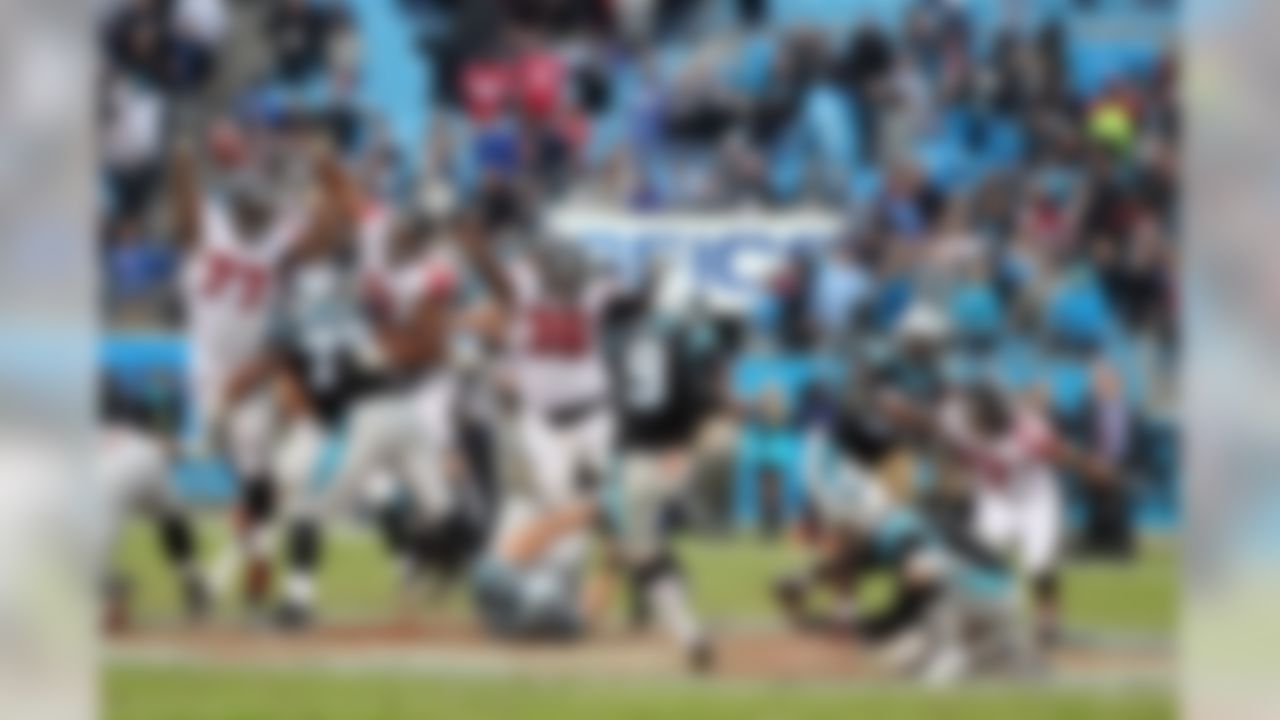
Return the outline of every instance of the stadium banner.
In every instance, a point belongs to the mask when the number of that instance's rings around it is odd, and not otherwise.
[[[730,212],[688,212],[655,214],[564,208],[552,212],[548,219],[548,230],[581,246],[593,259],[616,270],[624,280],[634,280],[652,262],[660,259],[687,293],[686,299],[700,299],[720,311],[746,312],[759,296],[763,283],[788,257],[804,249],[814,249],[837,239],[844,221],[838,213],[817,211],[772,212],[753,210]]]

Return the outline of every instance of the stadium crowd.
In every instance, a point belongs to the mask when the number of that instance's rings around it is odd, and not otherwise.
[[[131,0],[109,3],[102,23],[103,285],[113,326],[172,326],[180,315],[174,292],[180,263],[159,208],[168,149],[180,131],[204,131],[228,176],[243,151],[274,157],[281,177],[290,178],[289,157],[313,130],[328,134],[358,171],[364,189],[387,203],[439,213],[465,202],[516,228],[549,206],[608,207],[635,211],[827,208],[845,217],[845,232],[821,254],[798,253],[761,293],[758,308],[731,323],[740,391],[756,396],[781,393],[771,413],[762,402],[751,428],[763,438],[748,457],[737,470],[739,486],[761,475],[794,476],[789,450],[800,430],[823,356],[848,348],[898,364],[882,350],[916,299],[928,298],[946,329],[946,373],[994,366],[1007,383],[1043,391],[1061,429],[1127,463],[1139,478],[1158,475],[1169,440],[1151,421],[1168,417],[1176,330],[1177,121],[1175,56],[1163,54],[1084,90],[1071,74],[1068,25],[1060,20],[984,27],[960,2],[903,2],[900,22],[882,23],[871,17],[843,30],[772,22],[770,3],[484,1],[463,3],[405,0],[399,9],[430,72],[422,96],[431,116],[425,136],[401,143],[382,108],[372,107],[361,92],[363,49],[352,11],[344,3],[295,0],[256,4],[200,0]],[[737,490],[735,522],[754,524],[758,519],[745,490]],[[1096,515],[1115,515],[1114,498],[1092,498]],[[770,374],[780,363],[805,369]]]

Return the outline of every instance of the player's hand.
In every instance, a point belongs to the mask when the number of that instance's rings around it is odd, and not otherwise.
[[[1082,473],[1088,483],[1095,485],[1113,485],[1119,481],[1119,470],[1112,464],[1098,457],[1086,457],[1082,464]]]

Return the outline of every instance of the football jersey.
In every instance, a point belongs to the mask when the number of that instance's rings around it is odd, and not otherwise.
[[[705,408],[702,383],[711,381],[710,377],[700,377],[698,364],[683,335],[676,329],[659,327],[651,318],[641,317],[622,323],[611,336],[610,357],[616,391],[613,398],[618,418],[618,438],[623,447],[634,449],[657,449],[692,442]]]
[[[551,413],[570,407],[608,400],[608,376],[600,340],[603,309],[613,294],[612,283],[600,280],[592,280],[576,301],[566,301],[549,294],[531,264],[520,262],[511,267],[511,279],[515,296],[515,317],[510,331],[508,360],[522,405],[539,412]]]
[[[409,258],[394,257],[392,250],[392,237],[396,220],[391,210],[371,205],[360,217],[356,232],[356,272],[358,293],[362,303],[376,323],[395,325],[407,322],[423,300],[429,297],[448,299],[454,297],[459,288],[458,261],[447,246],[428,246]]]
[[[841,408],[836,414],[831,424],[830,431],[832,443],[842,456],[865,467],[875,467],[897,448],[898,439],[892,428],[874,416]]]
[[[1051,429],[1041,416],[1025,408],[1015,409],[1012,427],[1000,437],[984,439],[967,415],[961,402],[948,402],[943,406],[942,430],[947,439],[959,452],[961,459],[973,472],[978,479],[982,488],[1007,492],[1021,492],[1038,484],[1054,482],[1054,477],[1048,454],[1054,438]]]
[[[276,342],[286,364],[305,390],[318,419],[325,424],[335,423],[343,417],[353,401],[381,386],[381,373],[374,365],[374,339],[364,320],[352,272],[335,261],[318,259],[296,268],[289,278],[288,293],[277,321]]]
[[[302,226],[299,217],[285,216],[272,223],[260,238],[248,241],[240,236],[229,214],[216,203],[206,202],[202,214],[202,235],[184,267],[181,281],[194,370],[203,383],[220,384],[263,349],[269,335],[279,264]]]

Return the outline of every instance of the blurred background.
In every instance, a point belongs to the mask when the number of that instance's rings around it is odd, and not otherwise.
[[[633,269],[657,248],[690,247],[690,321],[714,324],[738,395],[755,405],[718,513],[726,524],[754,526],[761,521],[748,487],[769,471],[794,484],[804,404],[853,351],[871,363],[901,364],[887,343],[916,299],[926,299],[949,331],[935,370],[954,378],[990,373],[1012,387],[1040,394],[1062,432],[1125,462],[1135,511],[1144,521],[1167,527],[1175,515],[1178,219],[1178,70],[1171,3],[1134,0],[792,2],[560,1],[399,2],[125,0],[101,3],[100,109],[102,305],[111,334],[104,349],[107,365],[163,386],[166,371],[180,373],[181,343],[166,332],[180,328],[179,251],[168,236],[161,201],[170,142],[180,134],[206,136],[229,171],[245,152],[272,159],[287,188],[301,141],[318,128],[332,135],[368,192],[386,204],[440,213],[471,203],[516,225],[551,215],[593,252]],[[1122,430],[1103,434],[1096,419],[1112,404],[1129,419]],[[218,481],[192,471],[189,491],[217,499]],[[670,219],[701,215],[701,225]]]
[[[1174,621],[1179,458],[1181,111],[1177,4],[1162,0],[467,0],[99,0],[96,5],[100,212],[96,220],[103,368],[126,393],[158,408],[180,407],[187,356],[180,279],[183,260],[167,210],[169,161],[176,142],[197,138],[210,186],[227,187],[246,166],[264,167],[282,202],[296,202],[307,182],[307,149],[319,134],[331,140],[372,206],[441,219],[469,207],[514,237],[553,227],[616,275],[635,277],[654,258],[674,259],[672,290],[683,324],[709,357],[708,382],[724,382],[736,413],[723,419],[680,522],[692,535],[691,560],[709,615],[754,619],[769,611],[760,583],[793,559],[783,539],[805,515],[804,447],[807,434],[863,369],[906,397],[929,405],[949,387],[988,378],[1044,413],[1061,436],[1121,469],[1121,481],[1099,489],[1063,472],[1072,542],[1064,613],[1069,624],[1168,641]],[[202,682],[182,670],[118,675],[119,696],[138,713],[180,709],[184,691]],[[371,587],[370,546],[341,551],[327,575],[333,604],[366,612],[389,602]],[[217,511],[233,502],[237,483],[219,460],[181,460],[174,481],[184,501]],[[923,493],[941,482],[931,446],[908,436],[882,471]],[[135,532],[123,556],[147,578],[161,571]],[[172,614],[174,600],[145,580],[143,608]],[[177,433],[194,434],[193,418],[178,410],[171,421]],[[1145,698],[1145,717],[1166,717],[1164,700]],[[464,277],[466,295],[484,296],[479,282]],[[1079,706],[1061,717],[1103,717]]]

